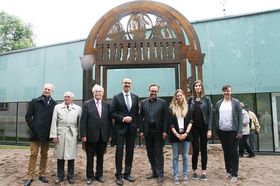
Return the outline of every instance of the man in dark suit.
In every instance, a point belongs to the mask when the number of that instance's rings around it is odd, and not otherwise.
[[[124,142],[126,142],[125,168],[123,178],[131,182],[135,182],[135,178],[131,174],[135,141],[136,133],[137,135],[138,123],[139,110],[138,101],[138,96],[130,92],[132,80],[128,78],[124,78],[122,82],[122,92],[114,96],[112,100],[112,116],[115,121],[115,127],[116,149],[115,161],[116,169],[116,173],[115,175],[117,179],[116,181],[117,185],[123,185],[122,174],[122,168],[123,152]]]
[[[166,101],[162,99],[157,97],[157,94],[159,90],[159,86],[155,84],[149,85],[149,97],[142,101],[140,107],[140,127],[139,132],[142,139],[145,137],[145,141],[148,158],[151,165],[152,172],[151,176],[147,177],[147,179],[151,179],[156,178],[158,183],[162,183],[164,181],[163,177],[164,169],[164,162],[163,151],[164,141],[167,136],[167,118],[166,118],[168,111]]]
[[[82,111],[80,130],[81,140],[85,143],[85,147],[87,158],[86,177],[87,175],[87,184],[91,185],[94,179],[93,163],[95,154],[97,158],[96,163],[96,167],[95,180],[100,182],[104,182],[103,173],[103,162],[105,150],[107,146],[107,143],[110,137],[111,131],[112,121],[110,111],[110,105],[102,100],[104,89],[99,85],[94,85],[92,89],[93,96],[94,98],[84,103]]]

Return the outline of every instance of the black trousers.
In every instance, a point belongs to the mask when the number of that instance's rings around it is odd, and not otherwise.
[[[86,142],[85,145],[87,159],[86,172],[87,179],[94,179],[94,173],[93,169],[94,165],[94,157],[96,154],[96,170],[95,177],[99,177],[98,178],[103,176],[103,166],[104,156],[105,150],[107,146],[107,142],[104,142],[100,137],[99,140],[96,142]]]
[[[206,170],[207,164],[207,158],[208,160],[207,151],[207,128],[205,127],[200,128],[195,126],[192,129],[193,140],[192,143],[193,150],[192,157],[192,168],[193,170],[197,170],[198,159],[199,153],[199,148],[201,151],[201,160],[202,170]]]
[[[145,142],[146,146],[147,154],[151,167],[152,171],[153,171],[153,175],[157,175],[159,177],[163,177],[164,169],[164,158],[163,153],[164,139],[163,141],[161,134],[160,136],[156,135],[155,129],[152,129],[150,128],[149,134],[145,135]]]
[[[123,153],[124,143],[126,148],[125,153],[126,151],[125,158],[125,168],[124,175],[127,176],[131,174],[132,165],[134,152],[135,140],[135,134],[131,134],[129,127],[128,128],[124,134],[123,135],[121,134],[116,130],[115,134],[116,140],[116,149],[115,160],[116,172],[115,176],[118,178],[121,178],[122,176],[122,167],[123,157]]]
[[[64,168],[65,164],[65,160],[63,159],[57,159],[57,177],[62,180],[64,179],[65,175]],[[67,171],[67,177],[68,179],[73,178],[74,178],[74,159],[72,160],[67,160],[68,164]]]
[[[230,176],[237,177],[238,175],[239,160],[238,149],[237,151],[238,145],[238,139],[236,138],[237,134],[237,132],[235,131],[224,131],[218,130],[218,134],[221,142],[224,153],[224,158],[226,171],[232,175]]]
[[[248,143],[248,135],[244,135],[243,134],[242,139],[239,140],[239,155],[244,155],[245,150],[246,148],[246,152],[247,151],[249,155],[253,155],[254,153],[250,147]]]

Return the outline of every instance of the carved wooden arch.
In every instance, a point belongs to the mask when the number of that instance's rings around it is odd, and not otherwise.
[[[91,30],[86,42],[84,49],[84,55],[95,55],[95,83],[100,83],[100,66],[105,66],[105,71],[107,66],[116,66],[120,68],[140,66],[143,67],[154,67],[166,65],[172,65],[176,64],[180,66],[180,80],[179,87],[188,93],[187,84],[188,82],[187,77],[191,76],[193,80],[198,79],[202,79],[202,68],[204,56],[201,52],[199,40],[193,27],[187,19],[183,15],[173,8],[165,4],[153,1],[141,1],[143,0],[125,3],[114,8],[101,17]],[[92,76],[93,69],[84,71],[83,79],[83,90],[84,88],[83,100],[91,98],[91,89],[93,81]],[[148,29],[141,22],[148,22],[151,20],[150,15],[154,16],[156,19],[154,26],[151,21],[152,28]],[[120,25],[121,21],[125,17],[129,17],[127,31]],[[187,75],[186,65],[187,61],[191,63],[191,75]],[[151,37],[146,38],[147,33],[151,33]],[[166,29],[164,34],[162,32]],[[128,29],[130,25],[130,30]]]

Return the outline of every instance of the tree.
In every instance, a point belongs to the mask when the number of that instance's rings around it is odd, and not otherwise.
[[[33,41],[33,34],[32,25],[30,24],[25,23],[18,18],[18,17],[10,15],[3,11],[1,11],[0,14],[0,54],[6,52],[14,50],[22,49],[32,47],[36,46],[35,45]]]

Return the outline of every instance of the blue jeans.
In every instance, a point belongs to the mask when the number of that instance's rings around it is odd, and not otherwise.
[[[173,173],[175,178],[178,178],[178,164],[179,156],[180,146],[182,146],[182,150],[183,168],[183,175],[184,177],[188,177],[188,155],[190,142],[188,141],[184,141],[182,142],[178,142],[172,143],[173,161]]]

